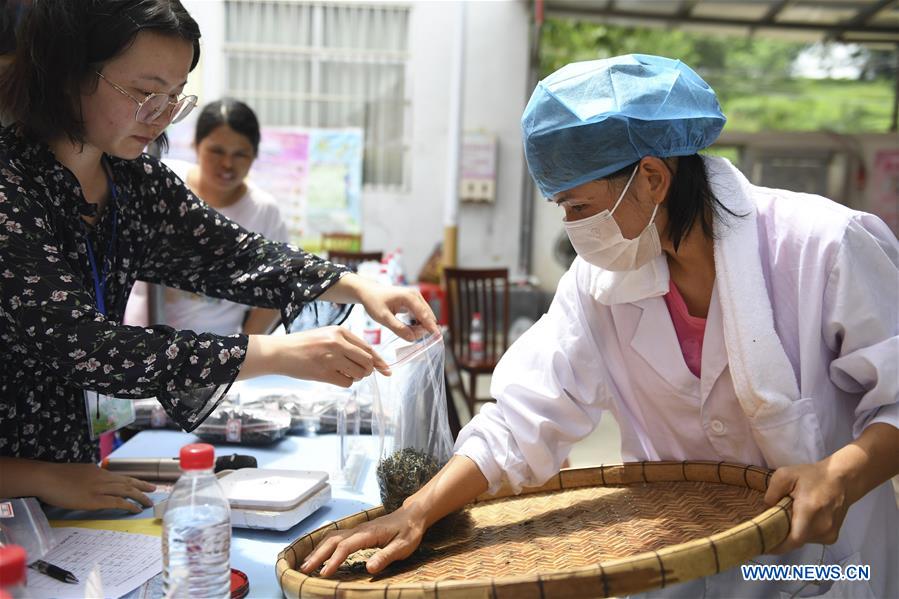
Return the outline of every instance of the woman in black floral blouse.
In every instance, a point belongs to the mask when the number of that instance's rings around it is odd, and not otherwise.
[[[0,78],[0,110],[15,122],[0,134],[0,496],[36,495],[50,504],[79,509],[116,508],[139,512],[152,485],[96,468],[97,444],[89,434],[84,391],[129,399],[156,397],[184,430],[193,430],[215,408],[233,380],[274,373],[346,386],[376,369],[387,372],[386,365],[369,346],[340,327],[332,326],[281,336],[219,336],[159,327],[128,327],[120,324],[131,287],[136,278],[237,302],[280,310],[286,323],[308,314],[320,325],[338,323],[346,315],[346,303],[361,303],[372,317],[409,340],[419,333],[397,320],[394,314],[408,310],[429,331],[437,331],[432,313],[418,292],[376,285],[301,250],[250,233],[212,211],[160,162],[141,151],[193,107],[197,98],[181,96],[188,74],[199,60],[199,28],[177,0],[44,0],[37,2],[23,24],[14,61]]]

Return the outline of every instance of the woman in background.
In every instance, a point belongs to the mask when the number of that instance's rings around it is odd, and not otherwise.
[[[205,105],[197,120],[194,139],[197,164],[175,159],[164,159],[164,163],[187,184],[194,193],[218,212],[247,230],[261,235],[271,241],[288,242],[288,231],[275,198],[252,182],[247,176],[257,156],[261,135],[257,117],[248,105],[235,99],[227,98]],[[250,306],[167,287],[161,321],[174,328],[227,335],[241,332],[248,334],[265,334],[271,331],[281,317],[277,310]],[[139,309],[146,310],[146,305],[138,300],[146,295],[146,286],[139,282],[133,289],[126,316],[126,323],[143,324]]]

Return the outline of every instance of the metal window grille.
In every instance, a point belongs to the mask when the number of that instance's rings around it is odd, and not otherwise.
[[[394,5],[304,1],[300,0],[225,0],[225,41],[227,94],[251,104],[265,126],[359,127],[364,130],[364,152],[363,183],[366,189],[404,189],[408,187],[409,157],[409,108],[407,77],[409,7]]]

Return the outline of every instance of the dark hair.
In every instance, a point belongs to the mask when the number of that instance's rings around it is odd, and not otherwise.
[[[0,54],[12,54],[15,50],[15,33],[17,28],[28,8],[30,8],[31,0],[0,0]]]
[[[0,76],[0,106],[11,120],[19,125],[26,136],[42,142],[64,134],[74,143],[84,143],[84,124],[81,117],[80,96],[82,85],[89,81],[98,82],[94,71],[128,49],[139,31],[152,31],[181,38],[193,44],[193,58],[190,71],[196,66],[200,55],[200,29],[179,0],[40,0],[33,3],[17,32],[16,51],[14,61]]]
[[[200,142],[219,126],[226,125],[249,140],[253,148],[254,155],[258,155],[258,148],[261,136],[259,122],[254,112],[247,104],[232,98],[225,98],[209,103],[202,109],[197,120],[194,141],[195,145],[199,146]]]
[[[715,196],[711,189],[703,159],[699,154],[677,157],[677,166],[666,198],[668,218],[666,233],[676,250],[698,221],[704,234],[709,238],[715,238],[713,223],[720,218],[722,210],[733,216],[740,216],[723,205]],[[629,177],[637,163],[632,164],[612,174],[607,178],[616,178]]]

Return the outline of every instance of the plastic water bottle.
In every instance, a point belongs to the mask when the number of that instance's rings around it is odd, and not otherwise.
[[[365,326],[363,330],[363,340],[370,345],[375,346],[381,344],[381,325],[374,321],[370,316],[366,314],[365,319]]]
[[[231,533],[230,506],[213,472],[214,462],[214,448],[208,444],[192,444],[182,447],[180,453],[181,476],[173,488],[163,519],[163,581],[165,598],[230,598],[230,545]]]
[[[25,599],[30,597],[26,585],[26,552],[24,548],[18,545],[11,544],[0,547],[0,599]]]
[[[381,263],[384,269],[385,276],[385,280],[389,282],[390,285],[395,285],[396,283],[394,272],[394,257],[392,252],[387,252],[382,258]]]
[[[483,322],[480,312],[474,312],[472,316],[471,326],[469,340],[469,348],[470,358],[474,361],[483,361],[485,358],[484,339]]]
[[[395,284],[398,285],[405,285],[406,281],[403,263],[402,249],[398,248],[393,253],[394,272]]]
[[[394,284],[390,276],[389,269],[389,264],[386,257],[382,259],[379,270],[377,281],[382,284],[389,286]]]

